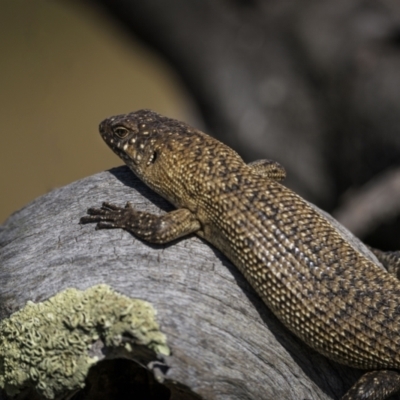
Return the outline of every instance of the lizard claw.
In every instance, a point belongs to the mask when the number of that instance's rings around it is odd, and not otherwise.
[[[109,211],[103,208],[89,208],[87,211],[87,213],[91,216],[100,216],[104,215]]]
[[[126,228],[130,219],[134,216],[134,211],[129,201],[124,207],[120,207],[116,205],[106,202],[104,202],[100,208],[90,208],[86,211],[89,215],[85,216],[80,219],[80,223],[84,224],[97,222],[96,230],[103,229]]]
[[[120,209],[120,207],[114,204],[107,202],[103,202],[102,204],[102,208],[100,209],[106,210],[115,211]]]

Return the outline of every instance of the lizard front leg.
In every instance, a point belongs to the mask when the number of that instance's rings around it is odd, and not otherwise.
[[[97,222],[96,229],[107,229],[120,228],[131,232],[139,238],[152,243],[161,244],[166,243],[178,238],[198,231],[201,227],[200,223],[193,213],[187,209],[182,208],[160,216],[145,212],[137,211],[128,203],[123,207],[119,207],[110,203],[104,202],[101,208],[91,208],[87,211],[89,215],[81,218],[79,223],[90,223]]]

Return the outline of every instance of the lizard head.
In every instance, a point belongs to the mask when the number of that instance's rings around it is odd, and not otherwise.
[[[140,110],[129,114],[119,115],[106,119],[101,123],[99,128],[101,136],[108,145],[144,183],[175,205],[180,206],[182,193],[186,193],[185,203],[187,207],[189,197],[195,204],[196,193],[201,185],[208,185],[210,181],[204,177],[208,175],[216,179],[226,179],[228,175],[235,176],[244,164],[240,156],[230,148],[213,138],[187,124],[158,114],[150,110]]]
[[[193,129],[184,123],[165,117],[150,110],[145,109],[127,114],[119,115],[108,118],[101,122],[99,129],[101,135],[103,139],[108,145],[128,166],[139,178],[144,179],[149,176],[150,171],[163,153],[173,146],[173,136],[188,136]]]
[[[151,151],[151,147],[154,147],[155,141],[153,129],[154,122],[161,116],[149,110],[141,110],[134,113],[119,115],[108,118],[101,122],[99,129],[101,135],[103,139],[108,145],[120,158],[124,160],[127,165],[134,170],[139,169],[143,164],[148,165],[155,161],[156,155]]]

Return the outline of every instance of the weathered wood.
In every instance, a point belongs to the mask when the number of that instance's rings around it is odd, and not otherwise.
[[[186,238],[166,246],[153,246],[136,239],[130,233],[120,230],[107,230],[95,231],[93,224],[80,225],[79,220],[89,206],[97,206],[106,200],[121,205],[130,200],[136,208],[157,213],[172,207],[137,180],[126,167],[120,167],[90,177],[55,190],[39,198],[10,217],[0,229],[0,318],[5,318],[25,305],[28,300],[42,301],[67,288],[85,289],[100,283],[106,283],[120,293],[150,302],[158,312],[158,320],[172,350],[170,365],[165,377],[188,387],[205,399],[327,399],[338,398],[353,384],[361,372],[334,363],[301,343],[269,311],[232,264],[217,251],[196,237]]]

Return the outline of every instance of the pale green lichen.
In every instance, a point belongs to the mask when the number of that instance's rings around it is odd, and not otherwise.
[[[158,353],[169,355],[165,335],[161,333],[155,318],[156,312],[150,304],[144,301],[130,298],[115,292],[107,285],[98,285],[84,291],[68,289],[41,303],[28,302],[25,307],[0,323],[0,387],[4,389],[8,395],[12,396],[27,388],[34,388],[46,398],[52,399],[58,394],[82,388],[90,366],[99,360],[90,354],[90,348],[100,339],[106,346],[113,347],[123,346],[127,351],[132,351],[132,346],[122,340],[125,334],[134,339],[135,344],[144,345]]]

